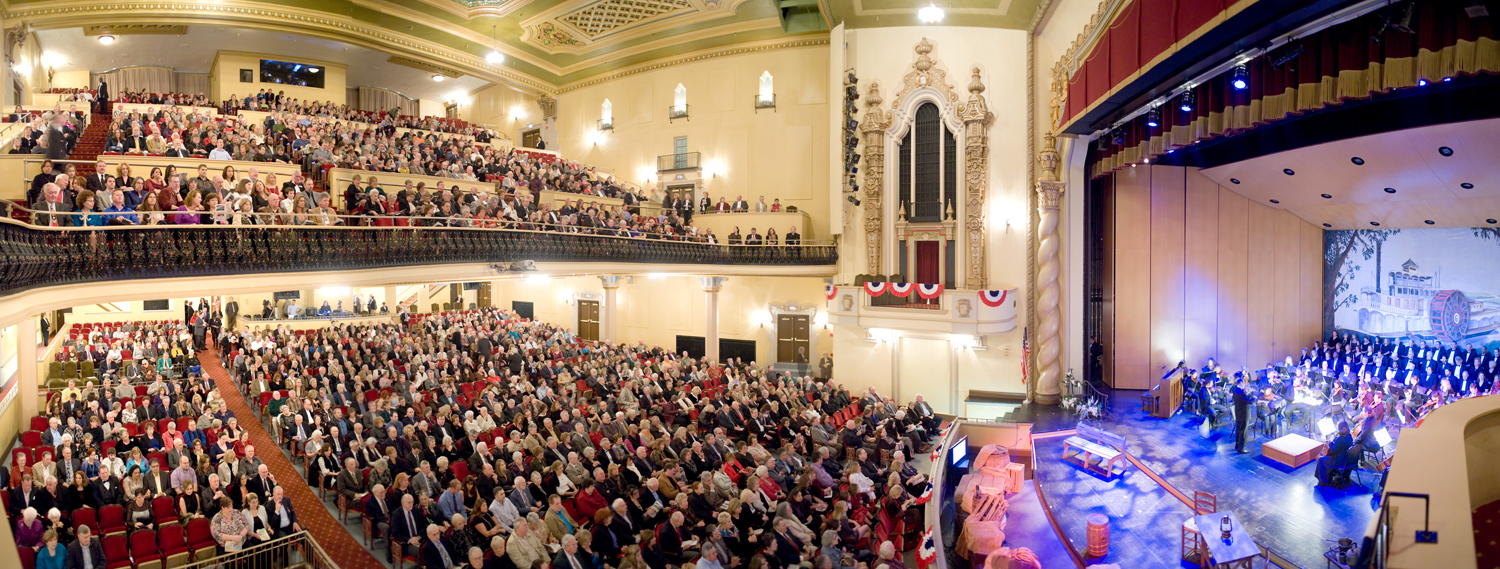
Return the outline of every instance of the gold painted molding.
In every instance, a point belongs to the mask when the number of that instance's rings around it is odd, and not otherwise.
[[[829,45],[829,39],[826,33],[814,37],[787,40],[783,39],[754,42],[723,48],[706,49],[676,57],[647,62],[608,73],[562,85],[556,91],[560,94],[642,72],[715,58],[767,51]]]
[[[781,28],[779,18],[771,17],[747,21],[735,24],[704,29],[683,34],[673,35],[620,50],[609,51],[605,53],[562,68],[562,76],[613,60],[620,59],[661,48],[721,36],[772,28]]]
[[[549,53],[581,54],[630,41],[669,29],[735,16],[740,5],[749,0],[670,0],[686,4],[683,8],[661,12],[649,17],[594,34],[580,28],[568,19],[572,15],[611,3],[629,3],[622,0],[575,0],[557,5],[520,22],[526,33],[522,40],[528,44]],[[539,31],[546,25],[550,25],[553,31],[568,35],[571,41],[548,45],[538,40]],[[725,35],[730,32],[719,31],[711,35]],[[642,0],[644,1],[665,2],[669,0]]]
[[[39,29],[76,27],[81,25],[164,24],[228,25],[284,32],[291,27],[301,34],[335,40],[443,65],[452,64],[475,76],[498,82],[508,83],[541,92],[555,92],[555,86],[530,75],[508,68],[490,65],[481,57],[453,49],[442,44],[368,25],[350,18],[332,17],[325,12],[239,0],[220,0],[212,4],[182,1],[141,3],[89,2],[51,2],[25,6],[5,14],[5,21],[23,22]]]
[[[82,35],[89,36],[114,35],[186,35],[186,26],[163,24],[117,24],[115,25],[104,25],[84,26]]]

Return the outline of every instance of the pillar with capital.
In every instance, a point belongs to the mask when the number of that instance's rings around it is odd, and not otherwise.
[[[718,320],[718,294],[722,289],[723,283],[729,279],[725,277],[699,277],[706,298],[705,311],[706,324],[705,329],[705,359],[712,363],[720,361]]]
[[[600,339],[607,344],[616,342],[615,332],[616,328],[617,304],[617,292],[621,284],[625,283],[625,277],[619,276],[599,276],[604,292],[604,305],[601,311]]]
[[[1057,171],[1059,160],[1054,133],[1048,132],[1044,137],[1043,146],[1038,157],[1042,172],[1036,185],[1039,219],[1037,230],[1036,275],[1037,354],[1036,363],[1037,374],[1033,399],[1039,403],[1052,405],[1060,402],[1061,365],[1060,360],[1060,297],[1059,280],[1062,264],[1058,258],[1059,240],[1057,229],[1060,214],[1059,208],[1065,184],[1058,180]]]

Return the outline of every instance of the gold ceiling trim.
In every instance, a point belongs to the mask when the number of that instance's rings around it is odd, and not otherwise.
[[[989,16],[997,16],[1002,17],[1008,15],[1013,0],[1000,0],[998,6],[992,9],[974,8],[944,7],[944,13],[949,14]],[[863,6],[863,0],[852,0],[852,6],[855,17],[873,16],[906,15],[914,16],[919,8],[872,9],[866,10]]]
[[[706,49],[676,57],[639,64],[590,78],[562,85],[556,90],[559,94],[639,73],[672,66],[722,57],[767,51],[829,45],[829,36],[825,33],[818,37],[795,39],[791,40],[781,39],[747,43],[725,48]]]
[[[380,50],[384,47],[405,49],[413,54],[432,57],[468,67],[476,76],[511,83],[544,92],[555,92],[555,86],[513,69],[489,65],[480,57],[453,49],[441,44],[367,25],[345,18],[332,18],[319,11],[233,0],[221,0],[222,4],[204,4],[193,2],[111,3],[50,2],[33,6],[29,5],[6,14],[5,20],[23,22],[42,28],[64,28],[90,24],[111,25],[122,18],[141,17],[150,21],[195,24],[233,25],[286,32],[289,26],[299,32]]]
[[[641,38],[665,30],[735,16],[739,6],[749,0],[576,0],[562,3],[524,20],[520,24],[525,31],[522,41],[550,54],[581,54]],[[713,35],[727,35],[721,30]]]
[[[185,35],[187,30],[184,25],[158,24],[118,24],[114,25],[92,25],[83,27],[83,35],[88,36],[117,35]]]
[[[449,78],[457,78],[466,75],[462,72],[455,69],[418,60],[403,56],[393,55],[388,58],[388,63],[404,66],[421,70],[427,72],[435,73],[443,75]]]
[[[497,47],[493,37],[431,16],[427,14],[411,8],[407,5],[394,3],[388,0],[353,0],[353,4],[394,16],[457,36],[482,47],[485,52]],[[552,62],[542,59],[508,44],[501,43],[499,49],[509,58],[514,58],[536,66],[548,72],[560,76],[564,74],[561,68]],[[450,0],[423,0],[427,2],[446,2],[458,6]],[[517,10],[528,2],[515,2]]]
[[[504,17],[530,4],[532,0],[512,0],[498,4],[488,4],[465,7],[459,0],[417,0],[423,4],[437,8],[466,19],[472,19],[482,16]]]
[[[613,60],[632,56],[669,46],[738,33],[781,27],[779,18],[769,17],[756,20],[751,20],[734,24],[704,29],[689,33],[673,35],[619,50],[611,51],[570,65],[562,69],[564,75],[586,69]]]

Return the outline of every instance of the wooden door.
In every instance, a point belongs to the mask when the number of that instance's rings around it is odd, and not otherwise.
[[[491,294],[492,294],[492,282],[482,282],[477,292],[477,303],[480,308],[488,308],[493,306]]]
[[[526,130],[522,134],[522,147],[527,148],[536,148],[541,139],[540,129]]]
[[[578,317],[578,336],[584,340],[599,341],[599,321],[600,305],[599,301],[589,300],[579,300],[577,304]]]
[[[800,349],[810,361],[810,317],[805,315],[779,315],[777,321],[777,362],[797,362],[797,355]]]

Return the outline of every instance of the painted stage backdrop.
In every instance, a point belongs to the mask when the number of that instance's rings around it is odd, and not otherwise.
[[[1324,332],[1355,331],[1372,336],[1432,340],[1464,345],[1500,347],[1500,296],[1500,228],[1447,228],[1443,229],[1345,230],[1325,230]]]

